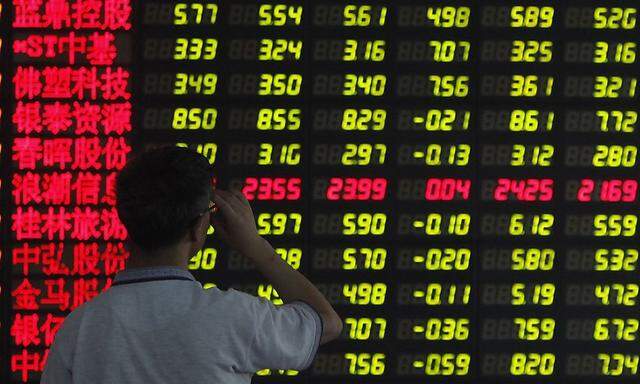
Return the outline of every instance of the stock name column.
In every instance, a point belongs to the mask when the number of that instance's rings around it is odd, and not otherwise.
[[[311,132],[312,160],[309,183],[312,187],[312,242],[313,246],[311,279],[321,282],[317,285],[343,317],[344,329],[339,340],[318,355],[312,369],[313,378],[333,377],[343,382],[373,381],[394,374],[389,331],[392,320],[389,271],[392,248],[390,238],[390,213],[387,202],[389,180],[385,167],[390,157],[388,141],[391,111],[389,107],[390,78],[387,70],[389,42],[388,37],[388,16],[390,8],[386,2],[356,2],[348,4],[330,1],[313,4],[308,26],[311,35],[313,68],[310,79],[313,99]]]
[[[482,43],[479,49],[479,126],[481,134],[480,173],[482,209],[479,213],[481,244],[479,308],[484,317],[478,328],[482,358],[479,365],[481,376],[513,382],[523,377],[539,377],[550,383],[554,381],[563,354],[558,348],[558,334],[564,322],[558,316],[561,307],[558,253],[556,243],[559,227],[555,201],[558,182],[556,172],[560,143],[554,140],[560,96],[556,63],[560,60],[559,43],[555,38],[558,27],[558,9],[549,5],[524,5],[509,1],[483,5],[478,13],[479,33]]]
[[[638,282],[639,255],[638,238],[638,143],[638,76],[640,69],[638,58],[638,13],[637,2],[592,1],[587,4],[576,1],[569,1],[563,21],[565,43],[563,59],[566,63],[563,88],[568,107],[564,121],[564,141],[568,143],[564,158],[564,165],[568,179],[564,193],[567,204],[566,220],[564,230],[565,240],[566,274],[570,278],[564,299],[568,315],[564,336],[566,340],[565,375],[584,382],[637,382],[640,374],[640,319],[638,310],[640,289]]]
[[[3,217],[10,221],[11,246],[8,250],[12,268],[11,289],[10,369],[12,382],[37,382],[46,361],[55,333],[68,313],[110,287],[113,274],[124,268],[128,252],[125,248],[126,230],[116,216],[114,188],[115,176],[124,165],[131,150],[127,139],[131,129],[130,74],[126,66],[130,63],[130,2],[122,0],[86,1],[31,1],[13,0],[12,64],[11,145],[11,208]]]
[[[7,247],[6,237],[7,229],[7,221],[4,217],[4,214],[0,214],[0,221],[0,294],[0,380],[8,380],[9,374],[7,369],[8,365],[7,355],[9,315],[8,310],[10,305],[8,302],[9,296],[7,286],[8,276],[10,276],[10,264],[5,256]],[[8,67],[9,57],[7,46],[9,28],[7,8],[3,0],[0,4],[0,100],[4,101],[8,99],[7,95],[9,89],[6,83],[5,72]],[[0,166],[2,166],[0,173],[0,205],[3,211],[7,205],[7,201],[9,196],[4,182],[6,175],[6,167],[4,166],[8,161],[6,149],[6,143],[8,143],[8,136],[5,122],[6,110],[6,102],[1,102],[0,107]]]
[[[464,382],[474,375],[473,365],[478,357],[473,355],[473,304],[476,288],[472,286],[474,260],[477,256],[473,241],[474,218],[472,209],[475,157],[473,114],[473,20],[476,12],[467,1],[449,5],[431,1],[424,4],[397,4],[395,15],[397,30],[395,37],[396,82],[394,88],[396,115],[394,130],[398,141],[395,161],[397,185],[394,189],[397,247],[393,257],[397,280],[394,298],[399,308],[395,336],[398,341],[397,376],[412,382],[445,378],[451,382]]]

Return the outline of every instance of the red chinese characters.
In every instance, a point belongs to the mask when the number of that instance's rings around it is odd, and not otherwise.
[[[18,66],[13,78],[14,88],[14,96],[16,100],[55,99],[95,100],[100,99],[107,100],[130,99],[131,95],[129,91],[129,72],[120,67],[114,68],[108,67],[104,68],[88,67],[73,68],[69,67],[46,67],[41,70],[32,66]]]
[[[58,58],[63,59],[70,64],[77,64],[81,60],[92,65],[113,65],[117,52],[115,45],[115,36],[110,32],[97,32],[87,35],[79,35],[74,32],[70,32],[64,35],[46,34],[47,35],[31,34],[21,38],[16,37],[13,42],[13,53],[18,57],[26,57],[30,59],[44,59],[49,60]]]
[[[131,1],[127,0],[77,0],[73,1],[61,0],[13,0],[15,15],[12,24],[14,28],[46,28],[54,30],[59,30],[65,28],[72,28],[77,30],[84,29],[117,30],[130,30]]]
[[[132,132],[131,75],[127,62],[130,52],[119,52],[120,47],[131,47],[118,39],[130,39],[126,32],[131,29],[131,1],[121,0],[13,0],[13,40],[10,45],[15,63],[10,80],[12,101],[10,117],[12,138],[6,147],[13,171],[9,182],[12,210],[4,215],[13,241],[8,253],[13,276],[10,294],[12,313],[10,328],[11,351],[10,366],[14,380],[37,380],[45,364],[54,336],[68,313],[110,287],[113,275],[124,268],[129,253],[123,243],[128,235],[115,210],[114,179],[132,151],[128,136]]]
[[[28,135],[36,133],[41,134],[51,134],[55,135],[61,133],[77,135],[85,134],[104,135],[114,134],[121,135],[131,132],[131,106],[130,102],[99,104],[95,103],[74,101],[70,102],[55,101],[50,103],[37,101],[29,102],[19,101],[15,108],[12,121],[17,133]]]

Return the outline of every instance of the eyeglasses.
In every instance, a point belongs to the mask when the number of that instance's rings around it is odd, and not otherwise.
[[[218,207],[214,202],[210,201],[209,204],[210,204],[208,208],[204,211],[199,214],[198,217],[199,218],[205,214],[208,212],[206,211],[211,211],[211,215],[215,214],[218,211]]]
[[[210,218],[210,224],[212,221],[213,216],[217,211],[218,213],[219,208],[215,202],[211,201],[209,201],[209,205],[207,209],[198,214],[198,216],[191,220],[190,225],[193,225],[195,222],[197,220],[209,211],[211,211]],[[212,194],[214,190],[215,192],[216,183],[216,179],[217,178],[213,177],[211,182],[212,188]]]

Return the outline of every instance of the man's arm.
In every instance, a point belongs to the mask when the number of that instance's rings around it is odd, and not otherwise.
[[[281,259],[270,244],[258,234],[255,223],[255,219],[249,203],[240,191],[226,191],[217,189],[213,199],[219,205],[224,221],[217,218],[214,222],[214,227],[228,243],[254,262],[259,270],[271,283],[285,303],[298,300],[306,302],[317,311],[323,321],[323,330],[320,342],[321,345],[340,336],[343,326],[342,321],[330,304],[318,289],[304,276]]]
[[[72,384],[72,376],[71,371],[67,369],[54,343],[51,347],[49,351],[45,367],[41,376],[40,384]]]
[[[285,303],[297,300],[304,301],[313,307],[321,317],[323,322],[323,332],[319,343],[323,344],[338,337],[340,334],[343,326],[340,318],[320,291],[303,275],[298,271],[294,269],[277,255],[271,245],[264,239],[260,237],[261,241],[246,254],[249,258],[253,260],[261,273],[269,280]]]

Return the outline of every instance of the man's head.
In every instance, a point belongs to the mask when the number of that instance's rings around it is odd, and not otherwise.
[[[202,247],[209,224],[209,213],[202,214],[209,205],[211,199],[213,170],[207,159],[195,151],[183,147],[167,146],[148,150],[142,153],[133,155],[118,175],[116,181],[116,208],[121,221],[127,229],[131,243],[140,249],[145,256],[163,254],[168,250],[185,249],[189,252],[194,252]]]

